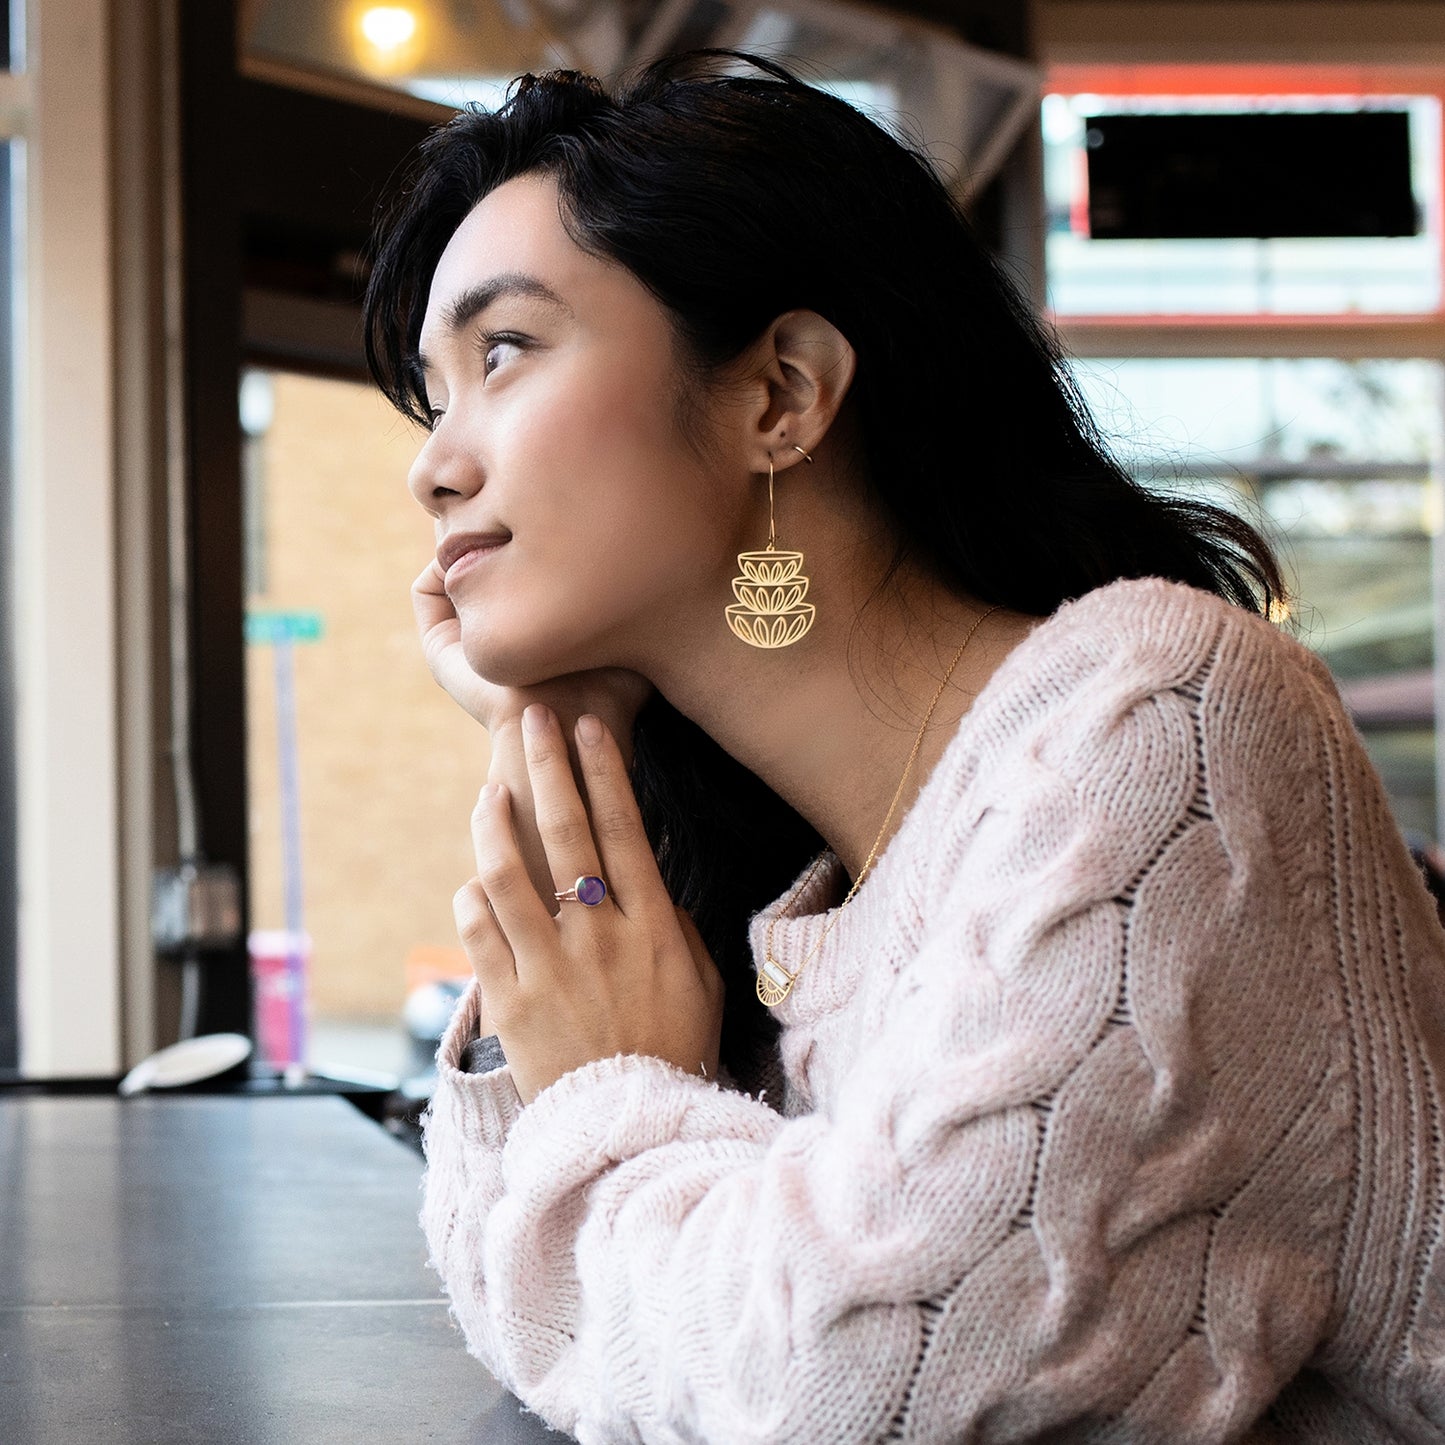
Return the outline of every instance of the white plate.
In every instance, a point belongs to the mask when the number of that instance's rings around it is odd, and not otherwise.
[[[119,1084],[119,1094],[129,1095],[151,1088],[179,1087],[221,1074],[245,1060],[252,1051],[252,1042],[247,1036],[236,1033],[216,1033],[181,1041],[150,1056],[134,1067]]]

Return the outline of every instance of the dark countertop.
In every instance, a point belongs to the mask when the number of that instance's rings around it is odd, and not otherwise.
[[[521,1408],[465,1349],[426,1258],[418,1217],[422,1160],[345,1101],[332,1097],[270,1098],[156,1094],[133,1097],[0,1097],[0,1440],[7,1445],[329,1445],[385,1445],[429,1441],[468,1445],[566,1441]]]

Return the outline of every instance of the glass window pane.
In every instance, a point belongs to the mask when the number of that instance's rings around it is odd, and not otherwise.
[[[1278,547],[1293,590],[1291,610],[1298,637],[1329,663],[1388,789],[1401,827],[1438,841],[1434,689],[1435,635],[1434,552],[1441,544],[1441,483],[1445,428],[1445,367],[1424,360],[1252,359],[1077,361],[1074,369],[1103,428],[1133,475],[1150,486],[1221,501],[1261,525]]]
[[[1118,97],[1056,94],[1045,97],[1043,111],[1049,304],[1058,315],[1106,315],[1407,313],[1433,311],[1441,304],[1440,233],[1441,114],[1438,99],[1418,96],[1322,97]],[[1089,233],[1086,116],[1104,113],[1177,114],[1359,111],[1401,109],[1408,113],[1413,190],[1423,225],[1414,236],[1244,239],[1092,239]]]
[[[435,549],[432,526],[405,486],[422,434],[399,419],[371,385],[259,369],[245,374],[241,394],[246,494],[248,797],[251,856],[250,896],[259,1057],[292,1028],[286,969],[309,962],[310,1036],[303,1058],[314,1069],[371,1069],[402,1078],[429,1070],[435,1043],[412,1039],[402,1018],[407,995],[418,990],[408,1017],[426,1033],[428,985],[454,999],[445,982],[471,973],[455,935],[451,896],[474,872],[468,819],[490,757],[487,735],[434,684],[420,654],[408,589]],[[287,932],[310,935],[310,960],[287,956]]]

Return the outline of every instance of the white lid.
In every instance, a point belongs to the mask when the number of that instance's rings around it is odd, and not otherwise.
[[[221,1074],[245,1060],[252,1052],[252,1042],[247,1036],[236,1033],[216,1033],[181,1041],[159,1051],[137,1064],[119,1084],[119,1094],[129,1095],[151,1088],[177,1087]]]

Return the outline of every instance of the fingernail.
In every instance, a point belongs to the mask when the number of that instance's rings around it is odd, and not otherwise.
[[[482,788],[480,794],[481,801],[491,801],[497,798],[500,794],[501,789],[499,784],[495,782],[488,782]]]
[[[579,717],[577,724],[577,731],[582,741],[588,744],[594,744],[600,741],[602,734],[602,726],[600,721],[596,716],[589,714],[584,714]]]
[[[546,725],[548,718],[548,709],[540,704],[532,704],[525,709],[523,717],[524,725],[527,732],[534,734],[542,732]]]

